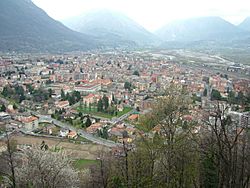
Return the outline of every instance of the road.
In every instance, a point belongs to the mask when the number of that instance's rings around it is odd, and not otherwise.
[[[49,116],[41,115],[34,111],[28,110],[30,109],[25,108],[27,111],[36,116],[39,117],[39,120],[42,121],[50,122],[58,126],[59,127],[75,131],[79,134],[78,135],[97,144],[103,145],[109,147],[113,147],[122,146],[122,144],[118,143],[98,137],[95,136],[86,132],[86,131],[79,129],[78,130],[69,124],[65,123],[62,122],[52,118]],[[115,118],[110,121],[111,124],[114,125],[121,121],[125,119],[135,111],[133,110],[131,110],[131,111],[125,114],[118,118]],[[0,101],[5,102],[3,103],[8,104],[9,102],[9,101],[5,99],[0,97]],[[25,133],[25,130],[21,130],[24,131]],[[75,105],[77,105],[76,103]]]
[[[109,147],[114,147],[121,146],[121,144],[113,142],[113,141],[108,140],[98,137],[95,136],[86,132],[85,131],[80,129],[78,130],[76,129],[72,126],[66,123],[64,123],[62,122],[47,116],[37,115],[38,116],[40,121],[43,121],[50,122],[54,124],[59,127],[71,130],[76,132],[82,137],[93,142],[94,143],[102,145]]]
[[[127,118],[132,114],[136,112],[135,111],[134,109],[125,114],[119,117],[115,118],[114,117],[111,121],[111,124],[115,125],[116,124],[122,121]]]

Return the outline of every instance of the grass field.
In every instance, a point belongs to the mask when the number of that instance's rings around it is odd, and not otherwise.
[[[98,163],[98,161],[96,160],[82,159],[77,159],[79,160],[75,160],[73,163],[74,168],[79,169],[77,170],[81,170],[92,165],[94,165]]]
[[[97,112],[97,108],[92,107],[91,109],[82,107],[83,108],[79,107],[77,108],[78,112],[82,112],[83,113],[92,115],[101,117],[110,119],[114,117],[119,117],[127,113],[133,109],[129,107],[124,107],[124,110],[122,112],[118,112],[117,116],[113,115],[103,112]]]

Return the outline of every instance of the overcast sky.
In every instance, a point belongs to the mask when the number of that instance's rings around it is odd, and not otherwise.
[[[43,9],[52,17],[57,20],[61,20],[81,14],[85,12],[90,11],[94,9],[108,9],[115,10],[121,12],[125,14],[136,21],[147,29],[153,31],[164,25],[169,22],[179,19],[184,19],[192,17],[207,16],[220,16],[232,23],[237,24],[241,22],[245,17],[250,16],[250,0],[32,0],[36,5]]]

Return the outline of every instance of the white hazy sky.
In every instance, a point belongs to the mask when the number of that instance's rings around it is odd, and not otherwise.
[[[109,9],[119,11],[125,14],[136,21],[147,29],[153,31],[157,29],[167,23],[177,19],[184,19],[192,17],[205,16],[220,16],[234,24],[239,24],[245,17],[250,16],[250,0],[32,0],[36,5],[43,9],[52,17],[57,20],[61,20],[81,14],[85,12],[90,11],[94,9]]]

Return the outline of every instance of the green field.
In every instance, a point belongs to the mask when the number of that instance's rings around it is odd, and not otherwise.
[[[83,108],[78,107],[77,110],[78,112],[82,112],[83,113],[92,115],[96,116],[110,119],[114,117],[119,117],[131,111],[133,109],[129,107],[124,107],[124,110],[122,112],[118,112],[117,116],[113,115],[103,112],[97,112],[97,108],[92,107],[91,109],[82,107]]]
[[[94,165],[98,163],[98,161],[96,160],[83,159],[79,159],[73,162],[74,169],[75,168],[79,170],[81,170],[92,165]]]

